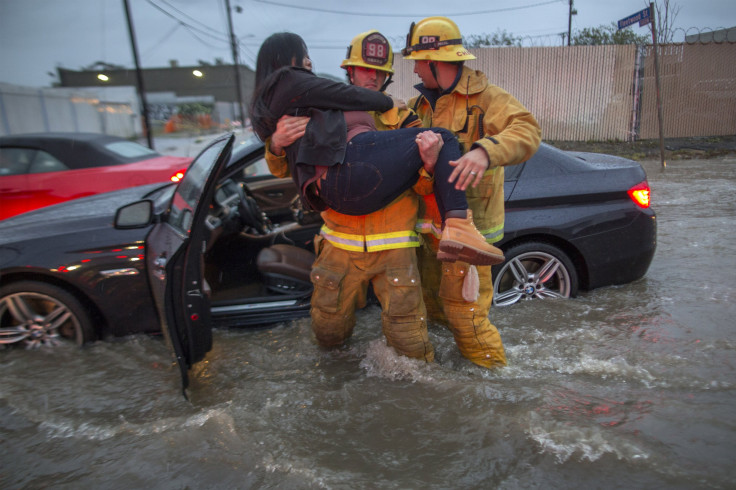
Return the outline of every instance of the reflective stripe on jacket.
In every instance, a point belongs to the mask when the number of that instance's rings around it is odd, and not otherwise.
[[[463,71],[451,93],[438,97],[434,109],[423,95],[411,99],[407,105],[416,111],[425,127],[441,127],[451,130],[458,138],[465,152],[478,147],[484,148],[489,158],[490,165],[478,187],[468,187],[466,194],[476,226],[489,243],[494,243],[503,238],[504,216],[504,166],[517,164],[526,161],[534,155],[541,141],[541,130],[534,116],[517,100],[509,93],[497,86],[490,84],[482,72],[463,67]],[[418,222],[417,232],[435,234],[441,227],[441,221],[434,202],[428,201],[427,210]]]

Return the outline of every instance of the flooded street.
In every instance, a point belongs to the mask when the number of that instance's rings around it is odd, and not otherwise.
[[[736,159],[671,161],[663,171],[657,161],[645,162],[658,222],[658,248],[646,277],[634,283],[587,292],[572,300],[534,301],[490,312],[506,345],[509,367],[491,372],[461,358],[450,333],[438,325],[429,325],[438,361],[429,365],[397,356],[383,343],[377,306],[360,311],[353,341],[343,350],[327,352],[315,346],[307,318],[257,331],[216,330],[213,351],[191,376],[190,401],[181,397],[179,373],[162,338],[139,336],[94,344],[81,350],[69,345],[50,350],[1,349],[0,420],[0,489],[259,488],[331,489],[498,488],[734,488],[736,481],[736,317]]]

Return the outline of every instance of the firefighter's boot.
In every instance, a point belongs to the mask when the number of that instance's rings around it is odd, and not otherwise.
[[[496,247],[486,242],[485,237],[477,230],[472,219],[472,211],[468,208],[466,218],[446,217],[437,255],[438,260],[445,262],[453,262],[460,260],[473,265],[494,265],[504,262],[503,252]]]

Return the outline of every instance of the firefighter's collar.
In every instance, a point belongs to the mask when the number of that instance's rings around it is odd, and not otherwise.
[[[429,89],[422,83],[415,85],[415,87],[427,100],[430,104],[433,110],[434,110],[436,102],[442,96],[452,93],[456,88],[464,70],[462,67],[457,73],[455,79],[451,85],[451,86],[444,90],[436,89]]]

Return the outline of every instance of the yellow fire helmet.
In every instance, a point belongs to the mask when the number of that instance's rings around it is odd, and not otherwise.
[[[341,68],[347,69],[347,67],[354,66],[362,67],[382,71],[390,74],[394,74],[393,65],[393,52],[390,44],[386,37],[376,30],[372,30],[360,34],[356,36],[348,47],[346,58],[341,64]]]
[[[402,50],[402,54],[406,59],[442,61],[447,62],[470,60],[477,58],[462,45],[462,37],[456,24],[447,17],[436,16],[426,18],[416,23],[412,23],[406,41],[406,47]]]

